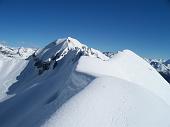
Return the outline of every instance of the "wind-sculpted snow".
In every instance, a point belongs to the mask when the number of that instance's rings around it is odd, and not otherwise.
[[[108,61],[103,61],[99,59],[84,56],[80,58],[76,71],[83,72],[96,77],[96,79],[90,84],[81,92],[72,98],[67,102],[45,123],[43,127],[58,127],[56,126],[65,127],[73,127],[77,126],[86,127],[115,127],[113,126],[120,127],[160,127],[162,126],[167,127],[170,125],[169,118],[170,108],[169,106],[170,102],[169,95],[170,88],[167,82],[145,61],[129,50],[126,50],[117,54],[113,58]]]
[[[37,53],[30,58],[30,60],[23,71],[18,75],[16,79],[17,81],[10,86],[6,92],[7,96],[10,96],[10,98],[2,99],[3,100],[0,104],[0,126],[9,127],[16,127],[20,126],[29,127],[34,127],[41,126],[45,121],[47,119],[66,101],[71,97],[77,93],[90,83],[95,77],[81,73],[75,71],[76,66],[80,56],[78,55],[80,51],[79,49],[74,47],[71,48],[67,46],[62,49],[68,49],[64,55],[60,54],[58,60],[57,56],[55,60],[53,57],[57,54],[51,54],[50,51],[48,53],[42,52]],[[48,69],[40,75],[39,73],[39,69],[42,69],[43,66],[39,68],[34,64],[38,61],[42,61],[42,63],[47,62],[45,58],[48,56],[50,60],[51,58]],[[95,52],[100,53],[102,57],[108,58],[98,51],[94,50]],[[86,51],[82,51],[83,55],[87,55]],[[96,56],[91,57],[99,57],[97,53]],[[55,62],[58,64],[54,67]],[[17,68],[15,67],[13,70]],[[56,46],[57,47],[58,43]]]
[[[51,68],[47,72],[40,76],[38,74],[34,65],[34,61],[32,60],[30,61],[26,67],[22,72],[17,78],[18,81],[10,86],[8,89],[7,94],[10,95],[16,95],[0,103],[0,126],[3,127],[16,127],[20,126],[29,127],[35,127],[39,126],[54,112],[68,99],[85,87],[94,78],[91,76],[87,76],[83,74],[75,72],[74,69],[76,65],[76,63],[72,63],[71,58],[72,57],[66,56],[58,65],[55,69]]]
[[[170,107],[163,101],[161,99],[145,89],[135,84],[126,81],[121,79],[110,77],[104,77],[96,79],[81,92],[72,98],[66,103],[47,121],[43,127],[102,127],[163,127],[169,127],[170,123],[169,119],[170,115]]]
[[[15,61],[9,65],[10,62],[4,60],[9,59],[9,58],[4,58],[0,62],[0,73],[5,75],[0,78],[0,91],[4,91],[0,95],[0,127],[83,127],[169,127],[170,123],[170,88],[168,83],[144,60],[129,50],[125,50],[116,54],[110,59],[99,51],[87,47],[75,39],[69,37],[65,39],[60,39],[51,43],[44,48],[36,52],[26,60],[22,59],[16,62],[16,58],[10,58]],[[6,69],[8,73],[5,72]]]
[[[170,83],[170,60],[165,61],[164,59],[150,59],[144,58],[147,62],[151,64],[161,75],[166,81]],[[111,58],[115,56],[114,55],[117,53],[111,52],[103,52],[105,55]]]
[[[166,103],[170,105],[170,97],[169,99],[170,93],[170,87],[169,85],[164,79],[151,65],[131,51],[127,50],[122,51],[124,52],[120,52],[116,54],[108,61],[100,61],[100,59],[95,59],[87,57],[80,59],[80,60],[78,68],[81,72],[87,72],[88,74],[92,74],[96,75],[97,74],[117,77],[137,84],[149,90],[163,99]],[[82,64],[85,63],[87,64]]]

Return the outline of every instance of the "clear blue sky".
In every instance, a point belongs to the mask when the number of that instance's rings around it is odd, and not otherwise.
[[[125,49],[130,49],[142,56],[146,57],[157,58],[170,58],[170,0],[100,0],[32,0],[0,0],[0,40],[8,41],[10,45],[17,46],[24,46],[43,47],[48,43],[58,38],[67,37],[69,36],[74,37],[91,47],[93,47],[103,51],[115,51]]]

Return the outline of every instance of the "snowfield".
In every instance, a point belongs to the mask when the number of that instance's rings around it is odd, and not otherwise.
[[[148,91],[134,84],[117,78],[109,77],[96,78],[89,86],[88,86],[81,92],[75,96],[62,106],[62,108],[55,113],[45,124],[43,127],[58,127],[56,126],[65,127],[106,127],[160,127],[162,126],[167,127],[170,125],[169,116],[169,105],[168,105],[158,97],[154,95]]]
[[[7,98],[11,97],[6,94],[6,93],[8,89],[8,87],[17,81],[17,77],[23,70],[26,66],[28,62],[27,60],[19,59],[8,58],[7,56],[7,58],[1,57],[0,60],[0,102],[1,102],[3,98],[4,100],[6,96]]]
[[[4,54],[0,58],[0,127],[170,127],[170,86],[152,66],[143,59],[128,49],[113,55],[111,59],[100,52],[81,43],[77,40],[70,37],[65,39],[59,39],[56,41],[51,43],[44,48],[37,51],[26,60],[15,57],[10,58]]]

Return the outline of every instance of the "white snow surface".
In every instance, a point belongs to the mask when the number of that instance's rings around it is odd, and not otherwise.
[[[166,60],[160,59],[156,60],[158,59],[146,59],[145,57],[145,60],[149,62],[158,72],[169,73],[170,73],[170,65],[169,67],[170,63],[170,60],[164,61]]]
[[[1,73],[0,79],[0,102],[2,101],[1,99],[5,98],[6,97],[7,97],[6,91],[7,91],[9,86],[15,82],[16,82],[16,76],[20,74],[22,72],[26,65],[28,61],[19,59],[4,58],[0,58],[0,75]]]
[[[58,53],[60,53],[61,54],[59,59],[62,59],[68,52],[68,51],[72,50],[76,50],[78,55],[79,52],[81,52],[85,55],[92,57],[97,57],[103,60],[108,60],[109,58],[102,53],[97,50],[96,50],[92,48],[88,48],[86,45],[82,44],[77,40],[73,38],[69,37],[68,38],[58,39],[58,40],[51,43],[44,48],[42,49],[37,51],[36,54],[38,54],[37,57],[44,61],[49,61],[49,58],[51,58]]]
[[[11,57],[9,58],[25,59],[27,58],[34,53],[37,49],[33,48],[26,48],[22,47],[18,48],[9,47],[5,45],[0,44],[0,57],[9,57],[7,58]]]
[[[167,127],[170,125],[169,116],[169,106],[165,103],[158,97],[154,95],[150,92],[130,82],[116,78],[110,77],[101,77],[103,78],[98,78],[91,83],[85,90],[75,96],[62,106],[60,110],[59,110],[47,121],[43,127],[101,127],[163,127],[161,126]]]
[[[36,52],[34,58],[33,56],[26,60],[16,58],[0,57],[0,127],[170,127],[170,86],[150,64],[130,50],[125,50],[116,54],[110,59],[99,51],[88,47],[75,39],[69,37],[64,39],[59,39],[56,41],[51,43],[44,48]],[[44,66],[49,68],[44,70],[41,74],[38,73],[40,69],[44,69]],[[40,63],[36,66],[35,66],[36,62]]]

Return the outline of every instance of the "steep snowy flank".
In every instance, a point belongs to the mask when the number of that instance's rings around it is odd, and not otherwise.
[[[168,72],[169,69],[170,71],[170,68],[168,66],[168,59],[167,61],[160,59],[159,60],[155,59],[146,59],[145,57],[145,60],[149,62],[158,72]]]
[[[32,55],[36,50],[37,49],[27,48],[22,48],[24,47],[18,48],[14,48],[10,47],[0,44],[0,77],[0,102],[14,95],[8,95],[6,92],[10,86],[12,84],[17,81],[17,76],[21,73],[28,63],[30,61],[26,60],[24,59],[26,59]]]
[[[170,59],[168,60],[165,63],[167,66],[170,65]],[[170,67],[170,66],[169,66]]]
[[[79,70],[83,72],[87,72],[89,74],[97,74],[111,76],[117,77],[137,84],[151,91],[156,94],[160,94],[158,96],[162,97],[169,105],[170,103],[170,97],[169,99],[170,93],[170,89],[169,85],[154,68],[142,58],[136,55],[136,54],[129,50],[124,50],[123,52],[119,52],[112,57],[109,61],[100,61],[99,59],[95,59],[88,57],[85,59],[80,59],[78,67]],[[85,62],[86,62],[86,64],[82,64]],[[100,64],[97,63],[101,62],[100,63]]]
[[[17,75],[16,82],[10,85],[2,84],[3,86],[5,85],[9,90],[5,91],[7,95],[3,95],[1,98],[0,109],[0,127],[16,127],[20,126],[29,127],[34,127],[41,126],[52,114],[54,112],[65,102],[71,97],[77,93],[90,83],[94,78],[93,76],[84,74],[79,72],[75,71],[76,66],[79,59],[82,55],[104,60],[107,60],[108,58],[100,52],[96,50],[87,47],[87,46],[80,44],[77,40],[71,38],[61,39],[51,43],[43,49],[35,52],[29,62],[19,75]],[[13,70],[18,70],[16,66]],[[8,66],[4,67],[2,68],[7,68]],[[58,103],[54,103],[55,100]]]
[[[22,47],[18,48],[14,48],[10,47],[0,44],[0,57],[8,57],[15,58],[26,59],[27,58],[34,53],[37,49],[29,48],[24,48]]]
[[[55,113],[52,116],[45,124],[44,127],[58,127],[56,126],[65,127],[73,127],[77,126],[86,127],[86,126],[93,127],[115,127],[113,126],[120,127],[154,127],[169,126],[170,124],[168,116],[169,116],[170,108],[169,106],[170,102],[169,95],[170,88],[167,82],[145,61],[129,50],[124,50],[126,51],[120,52],[108,61],[103,61],[99,59],[84,56],[80,58],[79,63],[76,69],[78,72],[82,72],[96,77],[91,84],[90,84],[81,92],[72,98],[67,102]]]
[[[70,37],[62,39],[58,39],[58,40],[53,42],[48,45],[43,49],[39,50],[36,52],[35,52],[33,56],[35,61],[36,61],[35,65],[39,70],[39,74],[41,74],[45,71],[43,70],[48,70],[52,65],[53,69],[54,69],[59,62],[62,61],[63,61],[64,58],[70,55],[72,56],[68,59],[71,59],[72,61],[72,63],[74,63],[82,56],[87,56],[101,59],[102,60],[108,60],[109,58],[100,52],[92,48],[88,48],[86,45],[82,44],[77,40]]]
[[[150,59],[144,58],[147,62],[151,64],[161,75],[166,81],[170,83],[170,60],[164,61],[166,60],[160,59]],[[104,54],[110,58],[111,58],[117,53],[111,52],[103,52]]]
[[[131,51],[129,50],[125,50],[116,54],[110,59],[99,51],[88,47],[77,40],[70,37],[63,39],[59,39],[51,43],[44,48],[35,52],[30,58],[29,60],[20,60],[16,59],[10,67],[9,63],[11,63],[4,57],[0,65],[0,74],[5,76],[0,77],[1,82],[0,87],[0,127],[80,127],[170,127],[170,86],[151,65]],[[19,63],[21,66],[18,68]],[[6,69],[9,73],[5,72]],[[12,79],[9,82],[8,79]]]
[[[150,59],[146,59],[146,61],[147,61],[162,75],[170,84],[170,67],[169,60],[165,61],[166,60],[160,60]]]
[[[169,106],[165,103],[158,97],[154,95],[150,92],[142,88],[137,85],[117,78],[109,77],[101,77],[103,78],[98,78],[91,83],[87,88],[72,98],[66,103],[47,121],[43,127],[102,127],[163,127],[169,127],[170,123],[169,118],[170,114],[170,110]]]
[[[21,73],[27,64],[28,62],[27,60],[7,58],[0,57],[0,76],[1,74],[0,79],[0,102],[1,102],[5,99],[11,97],[6,94],[6,90],[7,91],[9,86],[18,80],[15,78]]]

